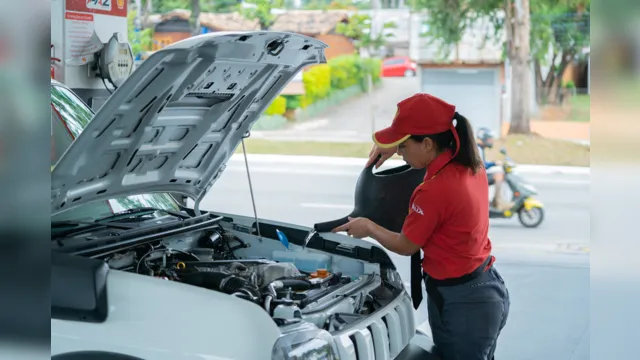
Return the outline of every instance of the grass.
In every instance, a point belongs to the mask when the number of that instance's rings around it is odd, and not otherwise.
[[[504,156],[498,152],[503,147],[505,147],[509,156],[518,163],[524,164],[545,165],[574,166],[590,166],[590,147],[567,141],[547,138],[537,135],[509,135],[495,142],[494,147],[486,152],[487,159],[504,159]]]
[[[590,122],[590,95],[580,94],[573,97],[568,101],[570,101],[571,111],[568,120],[571,121],[586,122]]]
[[[518,163],[525,164],[551,165],[584,166],[590,166],[590,152],[589,147],[565,141],[545,138],[535,135],[510,135],[496,142],[495,146],[487,152],[488,159],[502,160],[504,156],[498,152],[501,147],[506,147],[509,156]],[[278,141],[262,139],[249,139],[244,140],[249,154],[306,155],[321,156],[350,157],[367,158],[372,145],[369,143],[358,143]],[[241,153],[243,147],[239,146],[235,152]]]

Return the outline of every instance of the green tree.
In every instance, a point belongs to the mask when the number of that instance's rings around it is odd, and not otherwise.
[[[393,36],[392,34],[385,34],[384,30],[397,27],[391,22],[384,23],[382,27],[384,29],[378,34],[372,34],[372,20],[369,15],[356,13],[350,16],[347,23],[339,23],[336,28],[336,32],[344,35],[352,40],[357,51],[365,50],[370,54],[376,52],[380,47],[384,46],[386,39]]]
[[[140,30],[136,32],[135,20],[137,15],[137,10],[130,10],[127,15],[128,24],[127,28],[128,32],[128,39],[131,46],[134,57],[143,52],[148,51],[152,49],[153,39],[153,30],[149,28]]]
[[[191,9],[191,0],[146,0],[148,1],[152,1],[152,8],[154,13],[165,13],[177,9]]]
[[[590,1],[571,1],[561,2],[549,0],[538,0],[532,4],[532,54],[535,66],[536,96],[538,104],[555,103],[559,101],[560,89],[562,85],[562,77],[569,64],[583,57],[582,49],[590,45]]]
[[[272,8],[284,8],[284,0],[275,0],[271,1],[267,0],[246,0],[244,4],[252,5],[248,7],[240,8],[240,13],[246,18],[250,20],[258,20],[260,25],[261,30],[267,30],[274,22],[276,16],[272,14]]]
[[[358,10],[366,10],[371,9],[371,2],[369,1],[338,0],[309,0],[304,2],[303,8],[307,10],[324,10],[335,9]]]
[[[240,1],[238,0],[208,0],[210,1],[200,0],[199,5],[202,12],[221,13],[226,13],[236,11]],[[152,2],[153,13],[165,13],[177,9],[187,9],[191,10],[193,5],[191,0],[147,0]]]
[[[537,97],[540,101],[551,96],[554,88],[560,86],[558,82],[567,66],[579,53],[580,49],[588,43],[588,30],[584,31],[583,20],[589,15],[583,11],[590,6],[590,0],[414,0],[415,8],[429,11],[426,22],[429,30],[423,35],[430,38],[432,44],[438,45],[442,56],[447,56],[461,40],[463,35],[475,23],[488,19],[493,25],[493,29],[484,35],[486,41],[502,42],[505,57],[509,59],[512,67],[512,79],[513,89],[511,101],[512,115],[510,133],[530,133],[529,119],[530,79],[530,70],[532,62],[536,65],[537,71],[538,92]],[[548,66],[550,76],[542,80],[541,76],[543,66]],[[560,65],[555,60],[560,59]],[[549,61],[550,56],[554,61]]]

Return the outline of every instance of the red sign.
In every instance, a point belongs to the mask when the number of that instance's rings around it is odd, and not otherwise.
[[[89,21],[93,21],[94,19],[92,14],[78,13],[66,12],[65,15],[65,19],[70,20]]]
[[[66,11],[75,11],[98,14],[122,17],[127,17],[127,0],[66,0]]]

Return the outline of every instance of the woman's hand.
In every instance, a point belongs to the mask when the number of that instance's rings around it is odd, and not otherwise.
[[[354,218],[349,217],[349,222],[341,226],[334,228],[331,232],[337,232],[346,231],[348,235],[356,238],[360,238],[369,237],[371,233],[371,227],[374,223],[370,220],[362,217]]]
[[[380,154],[381,156],[380,160],[376,163],[375,168],[379,168],[386,160],[393,156],[397,149],[395,147],[387,149],[382,148],[374,144],[369,154],[369,159],[365,167],[370,166],[376,159]]]

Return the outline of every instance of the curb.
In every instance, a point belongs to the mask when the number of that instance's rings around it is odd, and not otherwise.
[[[365,166],[367,158],[338,157],[320,156],[292,155],[258,154],[247,154],[247,158],[249,162],[259,163],[264,164],[268,163],[275,164],[323,165],[344,166]],[[554,174],[586,175],[590,175],[590,167],[557,166],[549,165],[534,165],[518,164],[516,172],[521,173]],[[394,160],[387,160],[383,166],[385,168],[405,165],[405,161],[393,159]],[[229,161],[232,162],[239,162],[244,163],[244,158],[242,154],[233,154]]]

